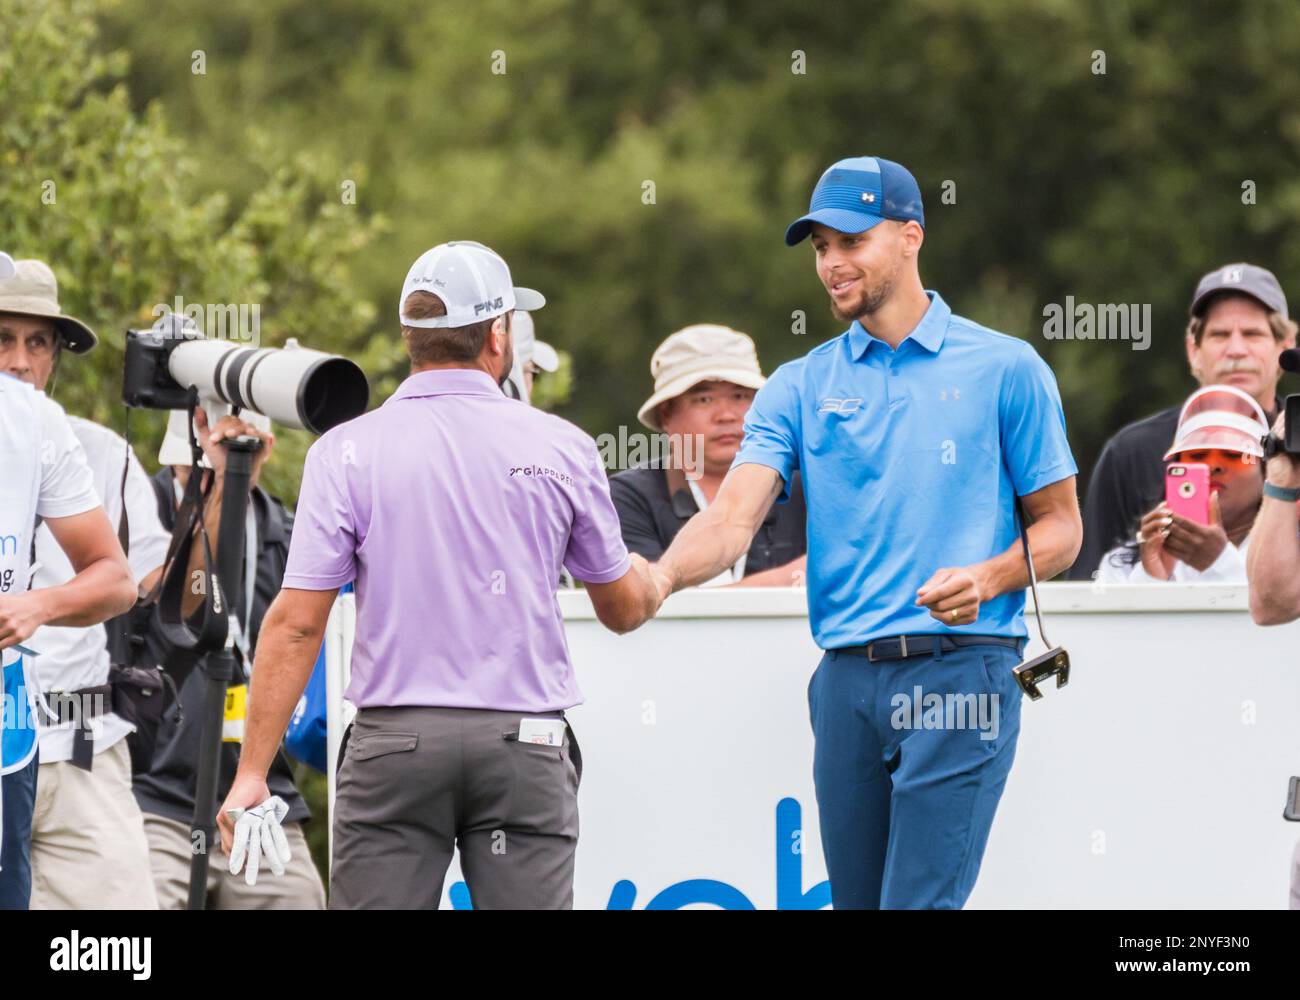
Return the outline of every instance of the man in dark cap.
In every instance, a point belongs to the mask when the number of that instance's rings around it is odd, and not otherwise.
[[[1245,263],[1234,263],[1217,268],[1200,279],[1191,303],[1185,343],[1190,371],[1200,385],[1233,385],[1257,400],[1272,425],[1282,405],[1276,395],[1281,370],[1278,359],[1282,350],[1295,346],[1297,326],[1289,317],[1287,299],[1276,277],[1265,268]],[[1082,549],[1067,577],[1074,580],[1090,580],[1104,553],[1132,537],[1142,516],[1160,501],[1164,494],[1164,454],[1176,432],[1181,403],[1121,428],[1106,444],[1090,476],[1083,509],[1084,535]]]

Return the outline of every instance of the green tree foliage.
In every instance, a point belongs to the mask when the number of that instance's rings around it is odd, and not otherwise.
[[[205,182],[204,144],[180,138],[170,131],[158,106],[134,111],[122,76],[128,61],[124,53],[102,51],[92,4],[83,0],[5,0],[0,9],[0,149],[0,215],[6,226],[0,245],[17,257],[37,257],[51,264],[59,278],[62,308],[92,324],[102,341],[90,355],[62,357],[52,390],[69,411],[122,429],[125,414],[120,399],[124,330],[150,325],[161,307],[176,303],[259,305],[261,342],[273,347],[294,334],[313,347],[326,340],[314,332],[328,329],[330,345],[367,360],[365,332],[375,312],[352,278],[349,262],[370,240],[378,223],[338,201],[333,170],[323,170],[320,156],[303,149],[281,157],[245,144],[240,152],[252,162],[237,200]],[[294,499],[309,435],[282,429],[265,481],[272,491]],[[130,427],[146,462],[156,453],[165,417],[137,411]]]
[[[504,252],[520,281],[544,289],[551,302],[538,319],[539,335],[573,354],[573,393],[561,411],[595,434],[629,422],[649,389],[648,356],[659,339],[686,323],[718,320],[753,333],[768,370],[837,332],[806,247],[786,249],[780,237],[826,164],[842,156],[873,152],[903,161],[918,175],[928,205],[923,277],[961,313],[1032,341],[1058,373],[1077,457],[1085,470],[1118,424],[1181,399],[1191,387],[1180,339],[1195,278],[1219,263],[1245,258],[1274,268],[1285,284],[1300,272],[1300,246],[1283,237],[1300,219],[1300,178],[1297,173],[1300,20],[1287,0],[1262,0],[1249,6],[1200,4],[911,0],[848,7],[797,2],[635,5],[606,0],[354,3],[346,0],[242,0],[198,10],[183,0],[126,0],[105,16],[110,39],[131,52],[132,96],[140,104],[160,98],[178,130],[203,146],[205,178],[237,196],[255,186],[264,164],[245,155],[251,134],[265,136],[272,161],[302,150],[366,166],[359,202],[396,220],[391,236],[352,268],[380,317],[373,333],[391,343],[396,296],[406,264],[428,245],[449,238],[479,238]],[[1145,354],[1124,343],[1050,342],[1042,338],[1043,307],[1069,295],[1086,302],[1151,303],[1156,336]],[[195,50],[206,53],[206,76],[190,72]],[[807,335],[791,332],[796,310],[807,314]],[[1257,204],[1242,204],[1245,181],[1255,182]],[[377,386],[387,391],[401,372],[397,364]],[[656,184],[653,205],[642,196],[647,179]]]

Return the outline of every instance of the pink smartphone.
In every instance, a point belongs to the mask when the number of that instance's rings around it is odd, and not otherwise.
[[[1166,503],[1173,513],[1203,525],[1209,525],[1210,473],[1208,465],[1201,463],[1169,463],[1166,470]]]

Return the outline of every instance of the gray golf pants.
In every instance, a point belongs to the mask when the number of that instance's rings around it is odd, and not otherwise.
[[[572,909],[574,861],[578,834],[577,794],[582,759],[571,729],[567,728],[562,748],[520,743],[517,738],[520,718],[563,718],[563,712],[524,713],[452,708],[398,707],[361,709],[348,735],[338,777],[334,822],[330,909],[436,909],[454,847],[459,849],[461,867],[475,909]]]

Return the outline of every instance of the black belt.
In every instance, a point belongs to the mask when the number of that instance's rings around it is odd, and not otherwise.
[[[78,722],[74,735],[72,764],[85,770],[92,770],[94,753],[93,732],[87,723],[89,719],[112,712],[112,687],[110,683],[69,692],[53,692],[48,694],[46,699],[52,711],[52,720],[56,725],[72,721]]]
[[[957,636],[926,634],[896,636],[879,639],[865,645],[842,647],[833,651],[839,653],[847,653],[864,656],[871,662],[894,660],[933,655],[939,651],[951,651],[960,647],[979,645],[1001,645],[1019,650],[1025,639],[1001,636],[981,635],[969,635]]]

